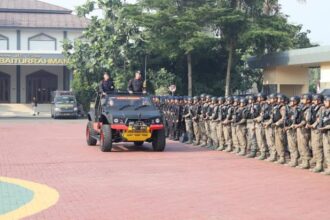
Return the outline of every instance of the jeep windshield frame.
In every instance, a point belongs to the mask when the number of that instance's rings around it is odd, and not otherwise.
[[[108,95],[102,98],[105,100],[103,101],[104,105],[103,106],[111,110],[120,111],[131,110],[135,111],[141,109],[142,107],[144,111],[153,111],[157,110],[150,98],[149,96],[144,96],[136,95],[132,94],[134,95]]]

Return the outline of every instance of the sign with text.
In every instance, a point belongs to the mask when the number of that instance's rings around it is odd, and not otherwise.
[[[58,65],[62,66],[68,64],[68,60],[61,54],[12,54],[0,53],[0,65]]]

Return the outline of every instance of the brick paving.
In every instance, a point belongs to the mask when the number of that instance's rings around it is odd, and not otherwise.
[[[329,220],[330,184],[330,177],[267,162],[244,158],[228,153],[212,151],[168,141],[167,151],[160,153],[152,152],[149,144],[141,149],[134,148],[131,144],[117,145],[115,152],[103,153],[96,147],[88,147],[85,143],[85,121],[52,121],[48,120],[20,121],[0,120],[0,176],[23,179],[49,185],[60,193],[60,199],[56,205],[27,219],[81,219],[92,220],[113,219],[160,220],[164,219],[195,220],[209,219],[214,220],[264,220],[281,219],[296,220],[312,219]]]

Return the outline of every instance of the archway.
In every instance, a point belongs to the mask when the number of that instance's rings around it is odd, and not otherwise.
[[[0,103],[9,103],[10,101],[10,75],[0,72]]]
[[[51,92],[57,90],[58,83],[58,77],[55,75],[44,70],[41,70],[34,73],[30,74],[26,77],[26,102],[31,104],[33,97],[36,97],[38,103],[50,103],[51,101]]]

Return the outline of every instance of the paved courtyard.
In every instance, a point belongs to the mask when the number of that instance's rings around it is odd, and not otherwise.
[[[4,216],[15,216],[15,212],[34,214],[25,219],[99,219],[136,219],[146,220],[150,219],[227,220],[262,220],[281,219],[296,220],[312,219],[329,220],[330,184],[330,177],[267,162],[243,158],[229,153],[217,152],[168,141],[167,151],[160,153],[152,152],[149,143],[139,150],[130,144],[116,145],[115,152],[103,153],[96,147],[88,147],[85,143],[85,121],[60,120],[56,121],[44,119],[40,120],[0,120],[0,219],[5,219]],[[37,201],[39,196],[39,204],[30,207],[32,201]]]

